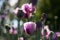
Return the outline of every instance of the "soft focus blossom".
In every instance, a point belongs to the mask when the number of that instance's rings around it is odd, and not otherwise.
[[[28,22],[24,23],[24,31],[28,34],[32,34],[36,29],[36,24],[33,22]]]
[[[12,34],[17,34],[18,33],[17,29],[10,28],[9,33]]]
[[[57,40],[58,38],[59,36],[60,38],[60,32],[54,32],[53,36],[53,40]]]
[[[22,37],[18,38],[18,40],[25,40],[23,39],[25,38]]]
[[[21,14],[23,15],[24,18],[28,18],[32,16],[32,14],[35,10],[36,9],[34,5],[33,7],[31,2],[29,5],[28,3],[24,4],[20,7],[22,8],[18,8],[18,7],[14,10],[12,11],[16,14],[20,13],[18,14],[22,15]],[[18,10],[22,10],[22,13],[20,11]]]
[[[18,21],[15,19],[14,18],[11,22],[10,27],[11,25],[9,32],[11,34],[17,34],[18,32],[17,31],[18,25]]]
[[[60,36],[60,32],[54,32],[56,33],[59,38]]]
[[[15,6],[18,1],[19,0],[8,0],[9,5],[11,6]]]
[[[24,14],[21,8],[18,7],[12,11],[14,12],[12,13],[17,14],[15,15],[19,18],[23,18]]]
[[[30,17],[30,16],[32,9],[32,4],[30,4],[26,3],[28,4],[23,4],[21,8],[24,13],[24,17],[26,18]]]
[[[13,32],[13,34],[17,34],[19,32],[15,29]]]
[[[25,3],[27,4],[23,4],[21,8],[22,9],[24,13],[28,13],[32,11],[32,4]]]
[[[57,34],[55,32],[53,35],[53,40],[57,40]]]
[[[16,14],[17,14],[19,9],[21,9],[17,7],[15,10],[12,11]]]
[[[11,34],[13,33],[13,29],[11,28],[9,31],[10,35]]]
[[[27,18],[31,17],[33,12],[35,11],[35,7],[31,5],[33,4],[32,3],[28,4],[28,3],[24,4],[23,4],[21,8],[24,13],[24,17]]]
[[[44,35],[44,30],[48,31],[46,33],[46,38],[48,39],[51,32],[54,32],[50,30],[48,25],[47,25],[45,26],[43,27],[45,28],[42,28],[41,34]]]

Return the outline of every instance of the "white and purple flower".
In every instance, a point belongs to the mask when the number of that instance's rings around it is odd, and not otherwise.
[[[21,8],[24,13],[30,13],[32,10],[32,4],[31,4],[25,3],[27,4],[23,4]]]
[[[53,35],[53,40],[57,40],[58,37],[60,37],[60,32],[55,32]]]
[[[24,23],[24,31],[28,34],[33,34],[36,30],[36,24],[33,22],[28,22]]]
[[[24,13],[24,17],[27,18],[31,17],[32,16],[33,8],[32,4],[25,3],[27,4],[23,4],[21,8]]]
[[[17,34],[19,32],[17,30],[18,26],[18,22],[15,18],[14,21],[13,19],[10,25],[11,26],[9,32],[11,34]]]
[[[53,33],[54,32],[50,30],[48,25],[44,26],[44,27],[41,32],[42,36],[44,36],[44,30],[46,30],[45,35],[47,39],[48,39],[51,32]]]

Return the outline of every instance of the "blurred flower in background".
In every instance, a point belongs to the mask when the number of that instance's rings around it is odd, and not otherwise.
[[[33,22],[28,22],[24,23],[24,30],[28,35],[29,33],[29,35],[34,33],[36,30],[36,24]]]
[[[60,36],[60,32],[54,32],[56,33],[59,38]]]
[[[17,7],[15,10],[12,11],[16,14],[19,12],[17,11],[21,9]]]
[[[15,15],[19,18],[23,18],[24,14],[21,8],[18,7],[12,11],[14,12],[12,13],[17,14]]]
[[[18,38],[18,40],[25,40],[23,39],[25,38],[22,37]]]
[[[51,32],[53,33],[53,31],[50,30],[48,25],[44,26],[44,27],[41,32],[42,36],[44,36],[45,35],[48,40],[49,38],[49,36]],[[44,29],[46,32],[44,34]]]
[[[53,36],[53,40],[59,40],[58,37],[60,37],[60,32],[54,32]]]
[[[9,32],[10,34],[14,34],[14,35],[18,33],[17,29],[11,28],[10,28]]]
[[[12,34],[13,30],[14,29],[10,28],[9,33]]]
[[[18,1],[19,0],[8,0],[9,5],[11,6],[15,6]]]
[[[18,25],[18,21],[15,19],[14,19],[11,21],[9,33],[12,34],[17,34],[19,32],[17,31]]]
[[[57,40],[57,34],[55,32],[53,35],[53,40]]]

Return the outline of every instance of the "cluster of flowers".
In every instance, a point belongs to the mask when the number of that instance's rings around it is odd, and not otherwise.
[[[35,10],[36,9],[34,5],[33,7],[32,2],[31,4],[25,3],[27,4],[23,4],[20,9],[18,6],[17,8],[13,10],[14,14],[18,15],[16,16],[21,18],[23,17],[24,18],[29,18],[33,15],[32,14]],[[32,34],[35,30],[36,32],[36,26],[35,22],[27,22],[23,24],[23,30],[28,34]],[[9,31],[10,34],[18,34],[17,30],[18,26],[18,22],[19,21],[15,20],[13,25],[12,26]],[[12,27],[13,27],[13,28],[12,29]]]
[[[32,14],[36,10],[36,7],[32,5],[32,3],[29,4],[27,3],[22,5],[21,8],[18,7],[15,10],[12,11],[18,16],[23,17],[23,18],[30,18],[32,16]],[[23,24],[23,29],[25,33],[29,34],[29,35],[32,34],[37,31],[36,30],[39,23],[37,24],[35,22],[26,22]],[[49,30],[49,26],[48,25],[43,28],[41,32],[42,36],[44,36],[44,30],[48,31],[46,32],[46,35],[45,35],[47,39],[49,39],[49,35],[50,35],[50,33],[53,32]],[[17,32],[17,27],[16,26],[18,26],[18,23],[15,21],[16,23],[15,23],[15,26],[13,28],[10,28],[9,32],[10,34],[18,34],[18,32]],[[54,33],[53,37],[54,39],[53,40],[55,40],[57,36],[57,33],[56,34]],[[11,4],[11,6],[16,5],[13,3],[13,1],[11,2],[9,1],[10,4]],[[20,40],[23,40],[23,37],[20,38]],[[16,3],[18,2],[18,0],[15,1],[15,0],[14,1]],[[44,19],[46,16],[44,16],[44,18],[42,20],[44,20]],[[21,14],[20,12],[22,12]],[[12,4],[11,3],[12,3]],[[17,25],[16,25],[17,24]],[[16,27],[16,28],[15,27]]]

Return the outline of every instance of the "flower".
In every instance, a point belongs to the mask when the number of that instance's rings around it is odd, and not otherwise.
[[[20,16],[26,18],[28,18],[32,16],[32,14],[35,10],[36,9],[34,5],[33,7],[31,3],[30,4],[26,3],[27,4],[23,4],[20,9],[19,7],[18,9],[18,7],[14,10],[13,11],[16,15],[17,13],[18,18]]]
[[[17,7],[17,8],[12,11],[16,14],[19,12],[17,11],[21,9]]]
[[[31,4],[25,3],[27,4],[23,4],[21,8],[24,13],[28,13],[32,11],[32,4]]]
[[[16,29],[13,31],[13,34],[17,34],[18,33]]]
[[[14,29],[10,28],[9,33],[12,34],[13,30]]]
[[[53,40],[57,40],[57,34],[55,32],[53,35]]]
[[[14,35],[18,33],[17,29],[11,28],[10,28],[9,32],[10,34],[14,34]]]
[[[36,24],[33,22],[28,22],[24,23],[24,31],[28,34],[32,34],[36,29]]]
[[[13,10],[13,13],[17,15],[18,18],[22,18],[24,15],[24,14],[21,8],[17,7],[17,8]]]
[[[56,33],[59,38],[60,36],[60,32],[54,32]]]
[[[44,37],[44,30],[46,30],[45,35],[47,39],[48,39],[51,32],[53,33],[54,32],[50,30],[48,25],[46,25],[45,27],[44,25],[44,29],[43,27],[41,33]]]
[[[25,38],[22,37],[18,38],[18,40],[25,40],[23,39]]]
[[[21,8],[24,14],[24,17],[27,18],[31,17],[33,12],[35,11],[35,6],[32,6],[32,3],[28,4],[28,3],[24,4],[23,4]]]

